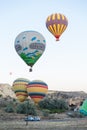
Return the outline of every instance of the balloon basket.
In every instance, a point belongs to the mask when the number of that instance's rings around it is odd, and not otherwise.
[[[59,38],[56,38],[56,41],[59,41]]]
[[[31,69],[30,67],[29,72],[32,72],[32,68]]]

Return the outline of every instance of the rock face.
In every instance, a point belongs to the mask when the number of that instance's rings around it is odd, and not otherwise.
[[[50,96],[60,98],[66,98],[64,99],[71,98],[75,98],[77,97],[80,98],[78,97],[83,98],[87,98],[87,93],[86,93],[82,91],[71,91],[73,92],[69,91],[71,92],[63,91],[57,91],[49,90],[48,92],[48,96]]]
[[[16,98],[15,94],[12,90],[12,87],[8,84],[0,84],[0,97],[6,98],[7,97]]]
[[[82,91],[76,91],[78,92],[74,91],[76,92],[72,91],[74,92],[69,91],[71,92],[59,91],[49,90],[47,96],[48,97],[52,98],[56,98],[60,99],[63,98],[61,99],[66,99],[70,105],[72,104],[76,105],[74,104],[78,104],[83,100],[87,98],[87,93],[86,93]],[[16,96],[12,89],[12,87],[8,84],[0,84],[0,97],[7,98],[7,97],[16,98]]]
[[[83,100],[87,98],[87,93],[86,93],[82,91],[74,91],[70,92],[60,91],[54,91],[50,90],[48,93],[47,97],[53,98],[64,99],[67,101],[69,105],[73,105],[80,106],[80,105],[83,101]]]

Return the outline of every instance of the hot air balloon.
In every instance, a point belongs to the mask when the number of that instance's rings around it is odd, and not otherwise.
[[[16,37],[15,42],[15,47],[16,51],[18,54],[24,61],[27,65],[31,67],[30,70],[31,72],[32,70],[33,65],[36,63],[36,62],[41,56],[45,50],[46,45],[46,41],[42,34],[38,33],[40,32],[32,31],[26,31],[22,32]]]
[[[87,116],[87,99],[85,99],[83,103],[80,107],[79,109],[80,113],[81,113],[85,116]]]
[[[12,88],[12,90],[15,92],[16,96],[20,102],[26,101],[25,100],[28,96],[27,89],[27,85],[29,82],[29,80],[24,78],[20,78],[16,79],[13,83]]]
[[[68,24],[68,20],[67,19],[64,15],[59,13],[54,13],[56,14],[51,14],[51,15],[47,17],[46,24],[47,29],[53,34],[56,39],[56,41],[58,41],[63,32],[66,30]]]
[[[35,103],[38,104],[38,102],[42,100],[46,95],[48,91],[48,85],[44,82],[40,80],[34,80],[30,82],[29,83],[27,86],[27,90],[28,94]]]

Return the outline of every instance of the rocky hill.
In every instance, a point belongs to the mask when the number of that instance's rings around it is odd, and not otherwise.
[[[62,98],[60,97],[65,98],[77,98],[75,97],[85,98],[83,99],[87,98],[87,93],[86,93],[83,91],[57,91],[49,90],[48,94],[50,97],[50,95],[54,97],[56,97],[60,98],[58,97]]]
[[[0,97],[4,97],[4,98],[8,97],[15,98],[16,97],[13,91],[12,92],[12,87],[8,84],[0,84]]]
[[[55,98],[61,99],[65,99],[67,101],[69,105],[80,106],[80,104],[84,101],[82,100],[87,99],[87,93],[86,93],[82,91],[72,91],[68,92],[64,91],[57,91],[49,90],[48,95],[47,96],[52,98],[56,97]]]
[[[82,91],[74,91],[70,92],[72,91],[68,92],[64,91],[59,91],[49,90],[47,96],[48,97],[54,98],[55,97],[61,99],[62,98],[67,100],[71,103],[70,104],[74,103],[73,104],[83,101],[82,100],[87,98],[87,93],[86,93]],[[5,99],[7,97],[16,98],[15,94],[12,90],[12,87],[8,84],[0,84],[0,97],[4,97]]]

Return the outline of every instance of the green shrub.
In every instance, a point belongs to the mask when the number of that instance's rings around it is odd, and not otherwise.
[[[50,98],[46,98],[42,100],[38,103],[38,104],[40,108],[45,109],[50,109],[52,105],[51,99]]]
[[[50,113],[61,113],[65,111],[64,109],[52,109],[51,108]]]
[[[39,102],[39,104],[38,104],[41,109],[47,109],[51,111],[51,114],[53,112],[54,113],[58,113],[63,112],[68,109],[68,105],[67,104],[63,99],[59,99],[55,98],[53,99],[49,98],[45,98],[45,99]]]
[[[2,97],[2,94],[0,94],[0,97]]]
[[[9,104],[8,106],[7,104],[7,107],[5,109],[6,112],[10,113],[14,112],[14,110],[13,106]]]
[[[16,112],[21,114],[25,114],[30,115],[28,114],[35,115],[36,115],[36,109],[34,105],[28,101],[25,101],[25,102],[18,104],[16,108]]]
[[[50,112],[50,110],[46,109],[42,110],[42,112],[44,117],[48,117]]]
[[[16,102],[17,101],[14,97],[13,100],[13,102]]]

